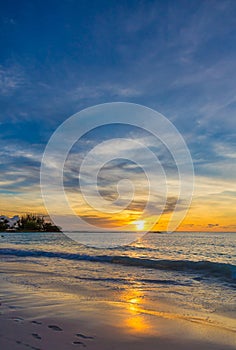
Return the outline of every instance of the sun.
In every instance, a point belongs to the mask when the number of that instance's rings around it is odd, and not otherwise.
[[[132,223],[136,225],[136,229],[139,231],[143,230],[144,228],[145,221],[143,220],[137,220],[139,221],[135,221]]]

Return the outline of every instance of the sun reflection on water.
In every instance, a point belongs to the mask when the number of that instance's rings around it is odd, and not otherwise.
[[[127,317],[124,321],[127,331],[130,333],[142,334],[142,335],[146,333],[146,334],[150,333],[152,329],[152,325],[148,319],[147,315],[142,314],[141,309],[143,308],[143,304],[145,300],[143,292],[139,290],[129,289],[131,290],[126,291],[122,298],[126,304],[126,308],[128,312],[128,316]]]

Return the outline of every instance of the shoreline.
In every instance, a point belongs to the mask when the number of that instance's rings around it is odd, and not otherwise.
[[[54,348],[58,350],[68,350],[78,348],[83,348],[101,350],[107,350],[113,348],[119,350],[133,349],[138,350],[150,349],[177,350],[201,349],[208,350],[233,350],[233,341],[236,337],[235,333],[196,317],[190,318],[181,317],[176,313],[171,313],[167,306],[160,304],[160,312],[152,311],[150,304],[145,305],[145,308],[138,308],[134,298],[124,303],[104,297],[101,301],[93,299],[91,291],[81,288],[80,293],[74,294],[58,289],[45,290],[36,288],[32,285],[21,285],[6,281],[11,271],[7,271],[7,262],[5,268],[1,271],[0,298],[1,305],[0,324],[0,347],[5,350],[19,350],[28,348],[34,350],[50,350]],[[20,272],[15,270],[16,275]]]
[[[7,234],[12,233],[63,233],[63,231],[44,231],[34,230],[36,231],[32,230],[12,230],[8,229],[10,230],[0,231],[0,234],[9,233]]]

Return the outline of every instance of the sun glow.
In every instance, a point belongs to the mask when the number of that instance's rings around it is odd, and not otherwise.
[[[145,221],[144,220],[140,220],[138,221],[134,221],[133,224],[136,225],[136,229],[139,231],[143,230],[144,229]]]

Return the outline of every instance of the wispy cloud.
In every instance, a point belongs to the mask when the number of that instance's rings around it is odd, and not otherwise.
[[[21,67],[16,65],[10,66],[6,66],[0,65],[0,92],[1,94],[6,96],[11,95],[18,89],[19,89],[23,86],[25,82],[25,77]]]
[[[235,34],[235,3],[231,1],[211,1],[170,3],[141,1],[136,4],[111,2],[104,8],[100,3],[94,8],[82,8],[80,2],[64,2],[71,21],[63,14],[61,6],[57,9],[61,22],[52,22],[55,10],[49,8],[44,20],[29,6],[26,11],[19,11],[16,7],[14,16],[6,4],[0,24],[4,34],[0,67],[1,143],[0,186],[6,204],[8,197],[20,207],[20,196],[31,203],[30,197],[39,197],[39,170],[43,148],[56,127],[68,117],[82,109],[100,103],[122,100],[146,105],[159,111],[171,119],[182,134],[190,148],[196,170],[196,188],[193,208],[202,206],[205,214],[209,208],[209,200],[213,200],[231,213],[235,207],[233,200],[235,190],[236,84],[235,75],[236,67]],[[117,198],[116,183],[129,175],[136,187],[136,198],[128,214],[142,209],[145,189],[145,179],[137,164],[122,160],[106,163],[98,177],[98,187],[101,195],[106,199],[112,201]],[[66,163],[64,184],[74,204],[78,204],[78,171],[84,156],[107,135],[98,132],[94,140],[88,137],[83,139],[78,150],[72,151]],[[175,184],[176,168],[168,151],[155,143],[151,137],[133,132],[125,136],[143,143],[157,155],[171,181],[173,192],[169,194],[165,212],[166,216],[173,209],[176,199]],[[155,171],[149,157],[144,158],[142,150],[123,144],[114,143],[95,154],[98,161],[114,152],[117,157],[135,159],[145,166],[151,175]],[[89,177],[95,169],[92,163],[86,175],[81,180],[81,184],[89,189]],[[52,173],[59,165],[55,156],[51,161]],[[158,198],[153,198],[151,211],[158,207]],[[130,190],[128,183],[123,183],[123,192]],[[113,137],[116,130],[110,130],[106,132]],[[205,224],[218,222],[209,218]],[[35,32],[36,28],[42,28],[40,32]]]
[[[141,95],[141,91],[134,87],[130,86],[127,84],[122,85],[118,83],[119,84],[113,83],[109,83],[109,82],[101,84],[97,84],[93,82],[91,85],[81,84],[81,86],[73,88],[68,94],[68,97],[78,101],[80,100],[89,99],[89,100],[94,99],[100,99],[106,97],[107,99],[108,95],[111,98],[117,97],[121,99],[129,97],[136,97]]]

